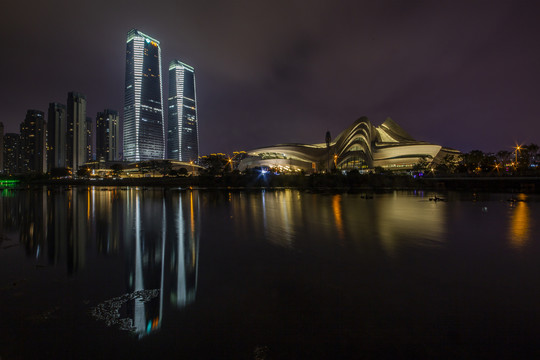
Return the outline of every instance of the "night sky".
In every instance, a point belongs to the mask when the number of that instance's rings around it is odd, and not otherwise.
[[[133,27],[161,41],[163,71],[167,71],[169,61],[177,59],[196,67],[200,146],[201,154],[234,151],[287,142],[312,143],[323,142],[327,129],[335,136],[361,116],[367,116],[376,126],[390,116],[415,138],[464,151],[479,149],[486,151],[509,150],[516,143],[540,143],[540,1],[315,1],[227,1],[205,0],[175,1],[53,1],[10,1],[2,5],[1,39],[2,45],[0,60],[2,69],[0,119],[8,132],[17,132],[28,108],[46,111],[49,102],[66,102],[68,90],[82,92],[88,99],[88,117],[106,108],[123,110],[126,33]],[[164,75],[164,101],[167,97],[168,85]]]

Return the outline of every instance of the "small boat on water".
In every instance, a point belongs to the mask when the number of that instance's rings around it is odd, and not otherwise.
[[[438,202],[438,201],[445,202],[447,201],[447,199],[438,197],[439,196],[437,196],[429,198],[429,201],[433,201]]]

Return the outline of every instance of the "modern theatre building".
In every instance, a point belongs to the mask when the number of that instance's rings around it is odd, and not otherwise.
[[[334,168],[342,170],[358,169],[367,170],[379,167],[389,170],[411,170],[413,166],[423,159],[427,161],[436,163],[448,155],[453,156],[459,156],[459,151],[422,141],[415,140],[395,122],[389,118],[377,127],[373,126],[367,117],[362,117],[332,140],[328,139],[328,143],[306,145],[302,144],[283,144],[255,149],[248,151],[248,157],[241,161],[238,167],[240,171],[255,167],[263,167],[276,168],[283,171],[294,171],[298,170],[311,171],[324,171]]]

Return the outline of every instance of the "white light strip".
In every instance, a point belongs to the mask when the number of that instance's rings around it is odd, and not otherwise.
[[[139,136],[140,115],[141,105],[142,80],[143,66],[144,42],[144,37],[137,37],[133,39],[134,43],[133,47],[134,57],[134,95],[135,99],[134,104],[135,126],[135,139],[134,143],[135,151],[135,161],[140,161]]]

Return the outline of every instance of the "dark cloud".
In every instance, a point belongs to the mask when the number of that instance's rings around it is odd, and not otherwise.
[[[22,2],[3,5],[8,18],[0,24],[3,42],[0,117],[8,131],[16,131],[28,108],[45,110],[49,101],[65,101],[68,91],[74,90],[87,94],[89,116],[106,107],[122,110],[126,32],[135,27],[162,41],[163,71],[170,60],[179,59],[196,67],[201,144],[201,153],[224,152],[286,142],[322,142],[327,129],[335,135],[364,114],[377,124],[389,115],[415,137],[467,151],[473,148],[496,150],[510,146],[516,141],[540,143],[539,77],[540,49],[537,45],[539,35],[538,6],[534,1],[296,1],[93,1],[75,3],[66,1],[37,2],[31,6]]]

